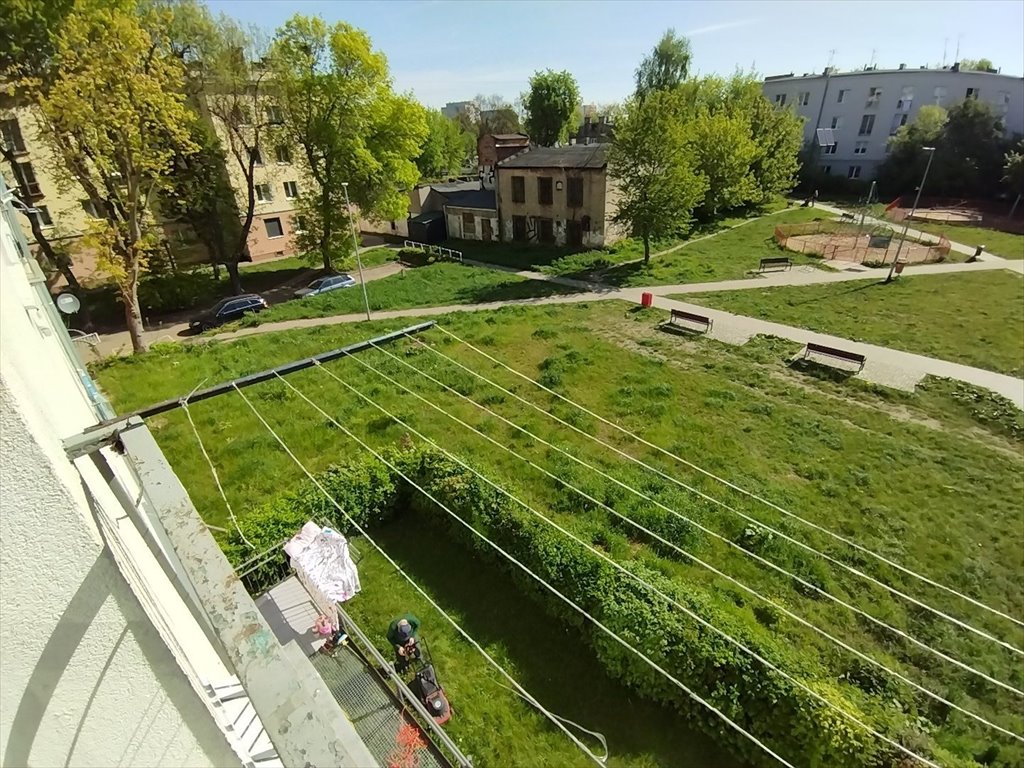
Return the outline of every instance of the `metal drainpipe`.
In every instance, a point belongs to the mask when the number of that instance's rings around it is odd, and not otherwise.
[[[823,114],[829,87],[832,67],[827,67],[825,71],[825,84],[811,139],[812,145],[810,162],[817,168],[817,150],[820,149],[817,138],[817,131],[820,126],[820,121]]]

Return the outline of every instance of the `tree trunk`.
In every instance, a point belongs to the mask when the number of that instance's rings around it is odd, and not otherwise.
[[[122,294],[121,298],[124,306],[126,326],[129,332],[134,353],[144,352],[149,348],[144,338],[144,329],[142,321],[141,309],[138,297],[138,279],[131,279],[129,283],[121,288]]]
[[[644,234],[643,238],[644,252],[643,262],[645,266],[649,264],[650,256],[650,238],[648,234]]]
[[[227,261],[224,265],[227,272],[230,283],[232,294],[237,295],[243,293],[243,289],[240,280],[239,265],[237,261]]]
[[[324,270],[328,273],[332,271],[332,263],[330,251],[331,233],[331,216],[329,195],[326,189],[322,192],[321,214],[322,224],[321,247],[321,253],[324,266]]]

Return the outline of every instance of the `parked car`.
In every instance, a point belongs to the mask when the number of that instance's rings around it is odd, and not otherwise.
[[[335,289],[345,288],[354,286],[356,282],[354,278],[347,274],[337,274],[318,278],[314,280],[306,287],[298,290],[294,293],[294,298],[304,298],[319,295]]]
[[[245,294],[226,298],[220,301],[209,310],[191,320],[189,324],[191,329],[201,332],[241,318],[248,313],[259,312],[268,307],[267,303],[259,294]]]

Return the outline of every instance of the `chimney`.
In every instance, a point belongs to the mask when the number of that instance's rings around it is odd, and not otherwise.
[[[905,63],[901,63],[898,68],[900,69],[898,70],[904,70],[906,69],[906,65]]]

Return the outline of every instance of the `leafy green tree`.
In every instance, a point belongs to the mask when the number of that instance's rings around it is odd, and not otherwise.
[[[537,72],[530,78],[530,90],[523,98],[527,114],[526,128],[532,140],[543,146],[552,146],[567,139],[570,130],[575,127],[573,123],[580,100],[579,88],[573,76],[567,71],[558,72],[547,70],[543,72]]]
[[[669,28],[649,55],[643,59],[635,74],[636,88],[635,94],[641,101],[654,91],[670,90],[681,84],[688,76],[692,56],[690,44],[687,38],[676,34],[674,29]]]
[[[732,115],[723,111],[715,113],[704,111],[691,116],[688,132],[695,158],[695,167],[707,181],[707,189],[699,205],[700,218],[710,220],[724,210],[745,205],[755,197],[756,182],[751,173],[751,166],[758,152],[750,133],[749,124],[742,115]]]
[[[987,71],[995,69],[992,61],[986,58],[982,58],[978,59],[963,59],[959,62],[961,71]]]
[[[677,118],[679,106],[673,102],[673,93],[653,92],[644,100],[634,99],[628,103],[616,127],[616,137],[609,154],[609,171],[616,184],[618,199],[615,220],[626,227],[631,236],[643,240],[645,265],[650,261],[650,240],[684,233],[690,226],[693,209],[703,200],[708,188],[708,179],[696,170],[697,159],[694,152],[694,142],[686,124]]]
[[[1020,141],[1015,149],[1011,150],[1005,155],[1004,172],[1003,179],[1015,197],[1009,216],[1012,218],[1024,194],[1024,141]]]
[[[188,131],[194,117],[185,104],[183,63],[170,52],[169,41],[159,32],[161,24],[136,12],[135,8],[106,4],[83,4],[70,13],[56,38],[52,85],[38,102],[45,126],[43,137],[55,155],[55,171],[67,185],[79,185],[100,217],[92,220],[82,240],[85,247],[93,248],[102,267],[115,279],[124,308],[126,322],[135,352],[145,350],[137,286],[160,237],[150,215],[150,202],[156,192],[169,184],[169,168],[176,154],[193,150]]]
[[[436,178],[460,172],[475,145],[472,135],[466,133],[457,122],[448,118],[439,111],[434,110],[427,113],[428,133],[416,162],[423,178]]]
[[[477,129],[477,135],[481,136],[493,134],[506,134],[519,133],[524,130],[521,120],[513,107],[506,105],[486,114],[482,113]]]
[[[304,185],[298,206],[303,215],[303,233],[297,236],[298,246],[319,255],[325,269],[330,271],[334,260],[352,254],[350,239],[351,213],[345,207],[345,182],[352,201],[366,217],[385,220],[402,218],[408,213],[408,191],[420,179],[415,160],[428,133],[425,109],[409,97],[393,93],[385,55],[373,50],[367,34],[343,22],[328,26],[322,19],[295,15],[278,31],[272,50],[274,87],[282,109],[281,134],[301,149],[313,184]]]

